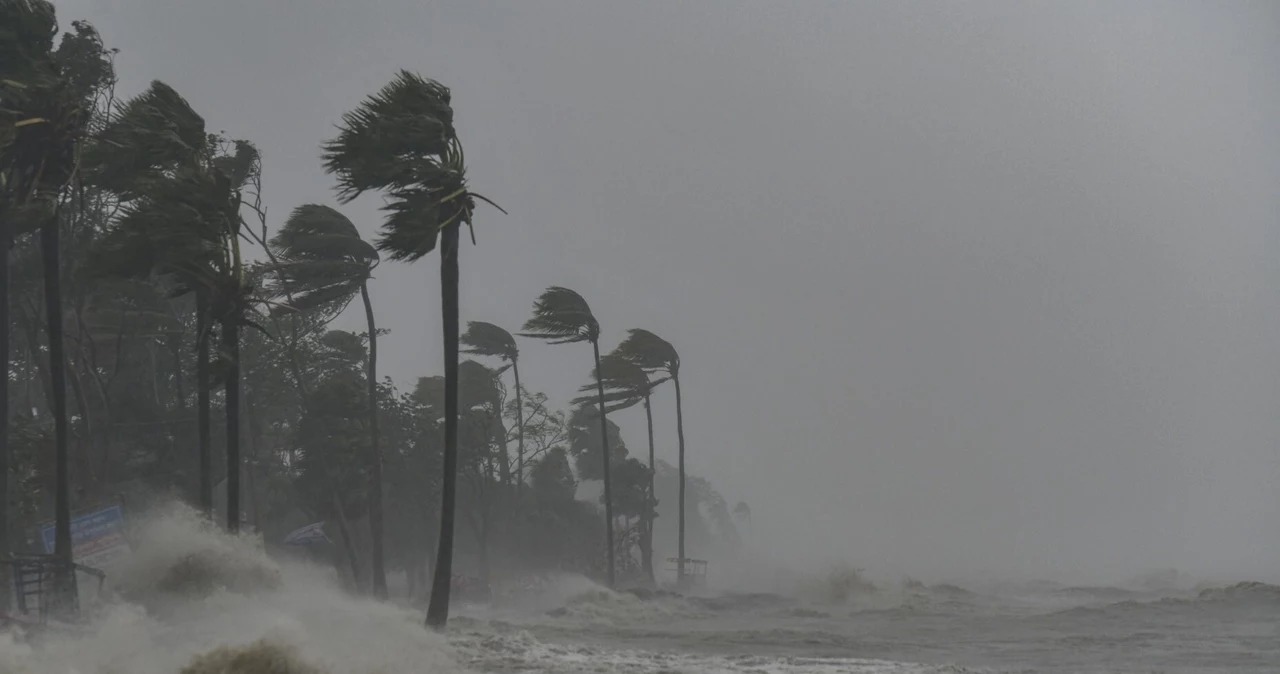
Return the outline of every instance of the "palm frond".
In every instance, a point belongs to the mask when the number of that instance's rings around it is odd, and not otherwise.
[[[444,156],[455,137],[450,89],[435,81],[402,70],[395,79],[343,117],[338,136],[323,146],[323,162],[326,170],[338,177],[340,199],[348,203],[365,191],[408,186],[421,181],[419,173],[430,158]]]
[[[353,223],[343,215],[330,207],[314,204],[296,207],[285,224],[269,244],[277,262],[271,270],[274,283],[272,294],[276,297],[289,297],[289,303],[276,308],[275,313],[312,310],[325,305],[346,305],[358,293],[378,262],[377,252],[370,244],[362,239]]]
[[[270,244],[279,257],[291,260],[320,260],[329,261],[343,259],[370,264],[376,263],[378,256],[374,247],[362,239],[353,223],[341,213],[327,206],[315,204],[307,204],[295,208],[277,235],[271,239]]]
[[[626,339],[615,349],[614,353],[634,363],[648,372],[663,371],[673,376],[678,375],[680,363],[679,355],[671,344],[650,331],[639,329],[630,329]]]
[[[192,169],[182,169],[167,179],[151,184],[145,196],[129,205],[113,228],[102,237],[92,263],[97,274],[114,277],[139,278],[154,273],[172,277],[175,285],[186,290],[209,283],[216,274],[214,270],[228,266],[227,237],[236,235],[239,225],[238,214],[229,182],[222,176]]]
[[[146,185],[164,178],[164,173],[180,164],[189,163],[209,150],[204,121],[173,88],[160,81],[154,81],[145,92],[128,101],[87,147],[84,154],[84,170],[86,182],[117,193],[126,200],[140,196]]]
[[[462,352],[476,355],[496,357],[508,362],[514,362],[518,357],[518,349],[514,337],[506,330],[492,323],[476,321],[468,321],[466,332],[460,336],[460,343],[465,347]]]
[[[547,289],[535,302],[532,317],[524,324],[521,336],[542,339],[552,344],[558,344],[597,340],[599,336],[599,325],[584,298],[574,291],[563,287],[554,286]]]

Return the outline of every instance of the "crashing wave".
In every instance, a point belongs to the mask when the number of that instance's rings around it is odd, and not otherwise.
[[[1196,600],[1202,602],[1214,602],[1280,604],[1280,586],[1254,581],[1236,583],[1225,587],[1203,589],[1197,595]]]
[[[207,524],[187,507],[173,507],[142,520],[130,537],[134,552],[115,568],[108,580],[119,589],[118,595],[73,634],[45,633],[25,644],[0,634],[0,674],[395,674],[406,672],[434,674],[459,671],[445,638],[424,628],[421,613],[344,594],[330,571],[303,564],[274,562],[248,538],[230,536]]]

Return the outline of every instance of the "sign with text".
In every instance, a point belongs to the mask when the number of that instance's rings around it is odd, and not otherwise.
[[[123,514],[121,506],[117,505],[74,517],[71,522],[71,533],[73,558],[76,563],[97,568],[103,568],[119,557],[129,552],[129,547],[124,535],[123,526]],[[42,528],[42,536],[46,552],[53,554],[55,547],[55,526],[51,524]]]

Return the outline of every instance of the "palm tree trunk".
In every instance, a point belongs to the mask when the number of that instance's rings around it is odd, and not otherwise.
[[[374,313],[366,283],[362,283],[361,290],[369,333],[369,349],[366,376],[368,389],[372,471],[370,489],[370,526],[372,541],[372,580],[374,597],[385,600],[388,596],[384,561],[384,522],[382,485],[383,479],[383,458],[380,445],[378,411],[377,380],[377,339]]]
[[[209,341],[209,304],[206,292],[200,289],[197,293],[197,337],[196,341],[197,357],[196,370],[197,406],[198,462],[198,495],[201,512],[210,520],[214,518],[213,499],[211,437],[211,423]]]
[[[227,359],[225,370],[226,468],[227,466],[226,511],[226,526],[228,532],[235,534],[239,532],[240,522],[240,479],[241,475],[240,442],[240,387],[239,332],[235,316],[231,316],[222,322],[222,346]]]
[[[673,380],[676,393],[677,415],[679,482],[678,498],[679,526],[677,574],[679,587],[685,587],[686,579],[684,571],[686,552],[686,521],[685,517],[686,497],[685,460],[685,444],[683,426],[682,403],[681,389],[678,374],[673,374]]]
[[[59,219],[55,214],[41,226],[41,244],[44,275],[47,326],[55,439],[55,556],[59,563],[55,579],[57,600],[60,604],[71,600],[69,594],[74,579],[70,564],[73,560],[70,521],[71,517],[70,498],[66,380],[66,368],[61,299]]]
[[[518,357],[511,359],[516,391],[517,412],[518,448],[516,482],[516,508],[521,507],[521,501],[523,482],[525,478],[525,455],[523,409],[522,396],[518,365]]]
[[[611,465],[607,429],[607,421],[605,409],[605,397],[603,383],[603,378],[599,375],[601,371],[598,339],[592,340],[597,378],[603,466],[604,504],[605,508],[607,561],[608,567],[607,571],[608,587],[612,589],[615,585],[615,563],[612,504],[611,495]]]
[[[655,580],[653,564],[653,540],[654,520],[653,503],[655,491],[655,476],[656,472],[653,421],[650,398],[646,392],[644,404],[646,414],[649,449],[649,463],[650,475],[648,489],[648,503],[645,508],[643,537],[645,541],[645,546],[643,563],[645,572],[651,581]]]
[[[458,412],[459,298],[458,245],[460,224],[456,222],[445,227],[441,235],[441,272],[442,316],[445,369],[445,429],[442,484],[441,522],[432,590],[425,623],[434,629],[443,629],[448,619],[455,517],[455,503],[457,472]]]
[[[9,509],[8,478],[10,470],[9,428],[9,405],[10,339],[11,327],[10,323],[9,284],[10,277],[9,260],[11,245],[8,221],[0,221],[0,362],[3,366],[4,377],[0,377],[0,559],[7,559],[10,551],[9,532]],[[7,565],[0,570],[0,606],[8,607],[10,599]]]

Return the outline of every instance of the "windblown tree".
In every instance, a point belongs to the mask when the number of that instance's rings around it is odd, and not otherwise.
[[[377,329],[367,283],[379,261],[377,250],[361,238],[354,224],[342,214],[327,206],[308,204],[295,209],[280,231],[269,243],[274,254],[273,265],[278,287],[275,291],[287,299],[288,307],[297,311],[306,311],[326,306],[334,306],[338,312],[359,294],[363,302],[369,336],[367,361],[365,369],[368,406],[367,420],[370,446],[368,461],[370,468],[368,507],[372,539],[373,591],[378,598],[387,598],[387,590],[384,555],[383,460],[379,437],[377,367]]]
[[[226,402],[227,530],[237,532],[240,524],[240,328],[255,325],[249,318],[258,299],[252,278],[247,272],[242,253],[241,189],[260,168],[257,150],[247,141],[235,141],[233,150],[223,146],[220,138],[204,134],[204,122],[173,89],[157,81],[145,93],[127,103],[97,138],[90,150],[95,172],[88,177],[97,185],[117,192],[127,204],[115,227],[104,236],[98,273],[123,277],[145,277],[156,273],[169,277],[174,297],[194,293],[197,300],[197,383],[201,413],[200,426],[201,502],[208,512],[212,504],[211,453],[208,444],[208,392],[212,383],[206,355],[211,324],[217,322],[220,334],[219,358]]]
[[[679,524],[677,574],[678,582],[682,584],[686,582],[684,567],[686,555],[686,522],[685,447],[681,390],[680,383],[680,356],[670,343],[647,330],[630,329],[627,337],[617,348],[614,353],[651,373],[662,373],[673,382],[676,393],[679,479],[678,514]]]
[[[471,227],[476,200],[489,201],[468,188],[463,150],[454,127],[450,90],[439,83],[402,70],[391,82],[344,116],[337,137],[324,145],[324,168],[338,178],[340,200],[346,204],[367,191],[384,192],[386,217],[376,246],[397,261],[415,262],[435,250],[439,240],[445,387],[445,430],[440,538],[426,624],[439,629],[447,624],[454,538],[458,431],[458,253],[461,226]]]
[[[467,326],[467,330],[461,337],[461,343],[466,346],[465,353],[499,358],[511,367],[514,379],[517,419],[517,458],[515,476],[516,498],[519,502],[526,473],[525,466],[524,406],[519,371],[519,351],[513,336],[503,328],[488,322],[469,321]]]
[[[145,92],[125,103],[85,149],[85,182],[116,195],[129,213],[130,204],[154,200],[157,195],[151,192],[178,178],[180,169],[190,174],[207,152],[209,141],[203,120],[176,91],[162,82],[154,81]],[[91,267],[103,276],[143,281],[154,275],[161,276],[172,297],[194,294],[196,322],[193,346],[196,352],[198,500],[202,511],[211,517],[213,513],[211,426],[210,305],[211,289],[205,281],[209,276],[209,254],[196,227],[189,226],[187,214],[155,233],[135,228],[156,223],[136,222],[125,225],[119,222],[105,235]],[[152,239],[153,234],[164,235],[163,240]]]
[[[651,380],[645,369],[614,351],[601,359],[600,367],[592,373],[593,378],[603,383],[605,391],[606,411],[611,412],[628,408],[642,402],[646,414],[649,455],[645,505],[641,510],[642,537],[640,542],[643,570],[651,581],[655,579],[653,564],[653,524],[657,504],[654,489],[655,451],[651,397],[653,389],[669,379],[664,376]],[[593,401],[593,397],[583,396],[572,401],[577,406]],[[587,392],[597,388],[597,383],[581,386],[580,392]]]
[[[43,268],[49,363],[55,432],[55,555],[62,562],[57,580],[59,602],[66,600],[71,581],[70,477],[61,280],[59,204],[63,193],[76,176],[89,106],[55,56],[54,45],[57,23],[53,6],[43,0],[0,3],[0,97],[0,257],[5,257],[3,288],[6,332],[8,328],[8,256],[12,238],[20,226],[39,229]],[[8,481],[8,447],[0,448],[0,479]],[[8,546],[7,524],[0,526],[0,546]],[[8,415],[6,375],[3,415]],[[3,347],[7,373],[8,343]]]
[[[549,287],[535,302],[532,317],[524,324],[521,336],[541,339],[551,344],[590,342],[593,348],[595,369],[599,372],[601,360],[599,345],[600,327],[589,306],[581,295],[566,287]],[[613,588],[615,581],[615,570],[610,458],[607,425],[607,407],[603,379],[597,377],[597,388],[602,450],[602,476],[604,488],[604,495],[607,571],[608,585]]]

